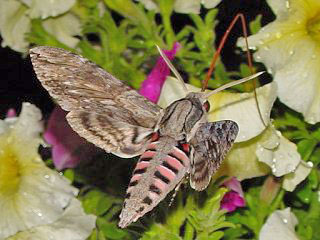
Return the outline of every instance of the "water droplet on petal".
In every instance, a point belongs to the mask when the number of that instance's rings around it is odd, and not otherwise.
[[[307,163],[308,167],[312,168],[314,165],[311,161],[308,161]]]
[[[291,49],[289,52],[289,55],[293,55],[294,53],[293,49],[292,51]]]
[[[301,20],[297,20],[296,23],[296,24],[300,25],[301,24]]]
[[[269,46],[265,46],[262,48],[266,51],[269,51],[270,49],[270,47]]]
[[[285,4],[287,9],[291,8],[290,7],[290,2],[288,1],[287,0]]]
[[[285,218],[282,219],[285,224],[289,223],[287,222],[289,221]]]
[[[304,73],[303,76],[303,78],[307,78],[308,77],[308,73]]]
[[[312,59],[316,59],[316,55],[314,53],[311,57]]]
[[[259,55],[257,55],[255,56],[256,60],[261,60],[261,56]]]
[[[276,163],[276,158],[273,158],[272,161],[274,163]]]
[[[273,73],[273,71],[270,67],[269,69],[268,67],[267,72],[272,75]]]
[[[277,39],[280,39],[282,37],[282,33],[281,32],[277,32],[275,35]]]

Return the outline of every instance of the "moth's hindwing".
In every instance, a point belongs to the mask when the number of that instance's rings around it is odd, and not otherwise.
[[[70,112],[67,116],[68,121],[73,129],[81,136],[98,146],[121,157],[130,157],[141,154],[144,150],[147,144],[149,139],[148,135],[152,132],[159,118],[161,108],[149,101],[134,90],[99,67],[95,64],[84,58],[63,49],[48,47],[37,47],[30,50],[31,61],[38,78],[52,97],[56,99],[63,109]]]
[[[212,175],[216,172],[227,153],[230,149],[237,135],[239,130],[238,125],[234,122],[230,120],[225,120],[223,121],[205,123],[201,124],[196,133],[193,139],[191,139],[190,144],[193,149],[191,158],[190,186],[196,190],[201,191],[207,187],[211,179]]]

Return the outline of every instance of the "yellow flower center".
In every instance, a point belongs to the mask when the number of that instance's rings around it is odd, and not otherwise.
[[[315,40],[318,42],[320,41],[320,12],[318,12],[318,13],[313,16],[315,17],[310,18],[307,22],[307,26],[306,24],[308,34]]]
[[[18,157],[15,152],[10,143],[9,144],[5,144],[5,148],[1,143],[0,150],[0,195],[9,196],[17,192],[18,188],[19,188],[20,178],[20,167],[18,159]]]

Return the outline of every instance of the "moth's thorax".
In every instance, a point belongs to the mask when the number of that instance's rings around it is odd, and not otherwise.
[[[160,122],[159,127],[159,132],[161,136],[169,136],[177,140],[188,139],[192,136],[197,127],[201,122],[205,122],[207,119],[206,112],[202,104],[201,99],[192,97],[188,98],[181,99],[174,102],[166,108],[163,116]]]

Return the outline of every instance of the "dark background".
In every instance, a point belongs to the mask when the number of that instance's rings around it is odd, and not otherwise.
[[[22,102],[29,102],[34,104],[40,108],[46,118],[52,110],[54,105],[46,91],[42,88],[33,71],[29,57],[22,58],[21,54],[15,52],[8,48],[0,48],[0,116],[2,119],[9,108],[14,108],[18,111],[20,110]],[[219,22],[216,28],[217,36],[216,45],[218,43],[230,23],[236,14],[240,12],[244,14],[248,22],[254,19],[257,15],[262,14],[262,24],[264,25],[274,19],[274,16],[265,1],[266,0],[224,0],[219,6],[219,11],[218,18]],[[238,69],[241,57],[234,52],[236,40],[239,36],[242,36],[242,31],[240,23],[237,23],[225,45],[225,46],[222,52],[222,61],[225,63],[228,70],[233,70]],[[175,30],[179,30],[179,28],[191,23],[186,15],[182,14],[176,14],[172,17],[175,23]]]

